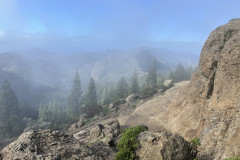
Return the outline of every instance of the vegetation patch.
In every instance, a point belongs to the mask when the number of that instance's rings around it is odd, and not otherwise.
[[[199,138],[195,137],[194,139],[193,137],[190,141],[190,143],[195,144],[193,145],[200,146],[201,145],[200,140]]]
[[[96,120],[93,116],[92,118],[86,119],[83,121],[84,125],[94,122]]]
[[[108,115],[112,112],[110,108],[106,107],[104,107],[102,112],[104,116]]]
[[[134,104],[135,105],[131,105],[132,110],[133,109],[136,109],[137,106]]]
[[[228,158],[224,160],[240,160],[240,156],[237,158]]]
[[[157,93],[157,88],[152,87],[148,87],[146,88],[145,88],[141,91],[140,96],[141,99],[145,99],[151,97],[155,94]]]
[[[190,141],[190,143],[194,150],[195,148],[196,150],[196,156],[198,152],[198,146],[200,146],[201,145],[200,140],[199,138],[195,137],[196,138],[192,138]],[[192,160],[198,160],[196,157]]]
[[[123,130],[121,137],[118,143],[117,142],[117,147],[118,151],[115,158],[117,159],[115,160],[131,160],[135,159],[136,155],[135,153],[135,149],[139,146],[139,143],[137,141],[138,136],[140,133],[148,130],[148,127],[140,125],[139,126],[133,127]]]

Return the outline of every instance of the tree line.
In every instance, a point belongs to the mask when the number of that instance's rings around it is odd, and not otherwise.
[[[47,103],[40,104],[39,109],[38,122],[50,122],[56,126],[60,126],[63,124],[71,124],[79,120],[79,117],[84,115],[87,118],[91,118],[103,111],[103,106],[107,106],[112,103],[119,100],[125,100],[129,95],[134,94],[143,99],[153,96],[160,88],[164,89],[164,80],[171,78],[174,83],[177,82],[190,79],[192,73],[196,70],[192,67],[185,67],[181,64],[178,65],[175,70],[171,71],[169,75],[161,76],[163,77],[158,76],[157,69],[158,60],[154,58],[150,69],[144,78],[138,79],[138,72],[134,71],[131,78],[128,83],[126,79],[123,77],[114,85],[105,85],[105,87],[100,87],[96,86],[94,79],[91,77],[89,81],[89,84],[87,92],[84,95],[81,86],[80,74],[76,70],[74,77],[71,90],[68,96],[66,101],[62,100],[53,100]],[[22,108],[14,91],[7,80],[4,80],[1,85],[0,92],[0,137],[12,137],[20,134],[23,130],[25,126],[23,119]]]

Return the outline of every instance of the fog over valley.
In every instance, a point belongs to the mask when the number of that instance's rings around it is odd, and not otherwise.
[[[0,160],[25,159],[57,159],[124,160],[145,159],[170,160],[180,159],[185,160],[219,160],[232,160],[224,158],[239,156],[239,135],[235,135],[240,121],[238,112],[240,104],[239,97],[239,44],[240,22],[239,1],[197,0],[171,0],[167,1],[147,0],[47,0],[0,0]]]

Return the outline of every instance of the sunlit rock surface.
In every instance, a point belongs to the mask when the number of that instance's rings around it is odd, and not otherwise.
[[[127,120],[121,121],[121,124],[129,126],[139,123],[150,125],[150,129],[154,130],[163,129],[180,135],[188,140],[194,137],[199,137],[201,140],[201,144],[199,158],[204,159],[213,159],[217,160],[240,155],[240,101],[240,19],[233,19],[228,23],[212,31],[204,45],[200,56],[199,71],[193,75],[189,84],[183,85],[178,89],[171,88],[163,95],[158,96],[140,106],[131,114]]]

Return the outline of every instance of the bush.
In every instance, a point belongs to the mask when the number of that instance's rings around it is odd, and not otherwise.
[[[153,95],[157,93],[157,88],[150,87],[146,87],[148,88],[145,88],[141,91],[140,96],[141,99],[145,99],[153,96]]]
[[[136,155],[135,153],[135,149],[139,146],[139,143],[137,141],[138,135],[142,132],[146,131],[149,129],[145,126],[135,126],[137,127],[133,127],[123,130],[121,137],[118,143],[117,144],[117,149],[119,150],[116,155],[116,160],[131,160],[135,159]]]
[[[125,99],[120,99],[118,100],[117,100],[113,102],[113,106],[118,106],[127,102],[126,101]]]
[[[111,109],[107,108],[109,107],[104,107],[102,112],[104,116],[108,115],[112,112]]]
[[[83,120],[84,125],[94,122],[96,119],[93,117],[88,119]]]
[[[195,137],[194,139],[193,137],[190,141],[190,143],[195,144],[193,145],[200,146],[201,145],[200,140],[199,138]]]
[[[237,158],[227,158],[224,160],[240,160],[240,156]]]

